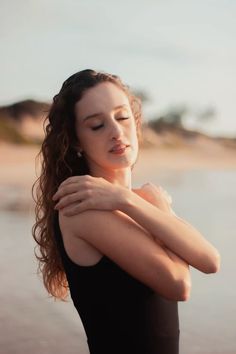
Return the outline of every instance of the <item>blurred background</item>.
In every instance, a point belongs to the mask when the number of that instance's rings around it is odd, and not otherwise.
[[[235,332],[236,324],[235,284],[236,210],[236,108],[235,103],[236,65],[236,47],[235,43],[236,27],[236,3],[231,0],[175,0],[118,1],[72,0],[9,1],[0,0],[0,180],[0,226],[1,230],[0,265],[1,272],[0,354],[26,353],[45,354],[53,353],[88,354],[85,334],[79,318],[71,302],[55,302],[47,296],[41,281],[36,274],[37,265],[33,255],[34,244],[31,234],[31,228],[34,222],[34,206],[31,195],[31,188],[41,167],[34,162],[44,135],[42,125],[54,95],[59,91],[64,80],[77,71],[90,68],[119,75],[142,100],[144,116],[143,127],[143,141],[140,147],[140,156],[133,172],[134,187],[150,181],[161,186],[172,196],[174,212],[198,229],[221,253],[222,263],[220,273],[207,275],[191,268],[193,286],[191,296],[187,302],[179,303],[181,337],[180,354],[236,354]]]

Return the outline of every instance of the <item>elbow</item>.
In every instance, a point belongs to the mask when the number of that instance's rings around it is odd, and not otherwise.
[[[178,286],[178,292],[177,297],[178,295],[177,301],[185,301],[189,300],[191,291],[191,285],[190,281],[182,280],[180,280]]]
[[[189,300],[191,291],[191,284],[190,280],[186,280],[182,279],[181,280],[175,281],[172,285],[171,289],[169,289],[168,293],[163,294],[168,300],[177,301],[185,301]]]
[[[217,251],[215,251],[215,254],[208,263],[205,270],[204,269],[204,273],[208,274],[217,273],[220,269],[221,258],[219,252]]]

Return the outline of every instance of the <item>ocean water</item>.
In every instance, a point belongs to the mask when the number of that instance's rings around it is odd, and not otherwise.
[[[152,176],[148,176],[148,181],[161,185],[172,196],[173,202],[172,206],[177,215],[189,222],[203,234],[219,251],[221,255],[221,270],[215,274],[204,274],[191,267],[192,283],[191,297],[188,301],[179,303],[180,326],[181,330],[180,349],[180,354],[236,354],[236,292],[235,275],[236,261],[235,257],[236,243],[236,171],[191,170],[191,171],[177,171],[154,172]],[[31,236],[31,227],[33,223],[32,213],[19,213],[1,212],[0,217],[1,238],[0,257],[1,280],[0,295],[1,304],[0,319],[0,354],[22,354],[26,352],[37,354],[65,354],[88,354],[85,334],[79,318],[71,302],[64,303],[56,302],[48,297],[36,272],[36,263],[33,253],[34,243]],[[137,177],[135,181],[136,185],[147,182],[147,177],[144,181]]]

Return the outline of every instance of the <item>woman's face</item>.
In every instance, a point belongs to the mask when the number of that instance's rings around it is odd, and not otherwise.
[[[135,120],[133,115],[131,109],[127,95],[118,87],[114,84],[109,82],[104,82],[98,84],[94,87],[88,89],[80,100],[75,104],[76,128],[76,133],[78,140],[78,150],[82,150],[89,166],[91,172],[94,172],[98,169],[119,169],[132,166],[136,162],[138,151],[138,141]],[[111,151],[116,145],[121,145],[118,151]]]

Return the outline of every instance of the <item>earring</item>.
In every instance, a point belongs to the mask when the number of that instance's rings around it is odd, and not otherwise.
[[[77,155],[80,159],[82,157],[82,153],[79,151],[78,150]]]

